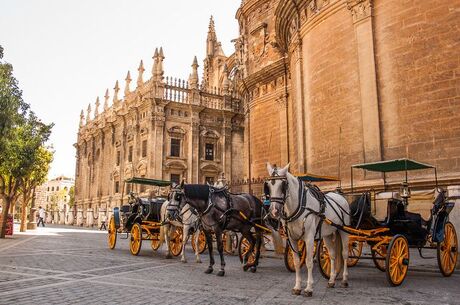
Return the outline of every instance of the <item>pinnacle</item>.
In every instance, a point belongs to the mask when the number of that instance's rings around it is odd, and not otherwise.
[[[195,55],[194,57],[194,61],[193,59],[192,68],[194,66],[198,67],[197,57]]]
[[[142,71],[141,70],[143,71],[144,69],[143,64],[143,60],[141,60],[139,66],[138,71]]]
[[[131,81],[130,71],[128,69],[127,75],[125,79],[127,81]]]
[[[117,91],[119,90],[119,84],[118,79],[115,84],[114,90]]]
[[[159,56],[162,58],[164,58],[163,50],[162,47],[160,47],[159,52]]]
[[[151,58],[156,59],[154,58],[158,57],[158,48],[155,48],[154,56]]]

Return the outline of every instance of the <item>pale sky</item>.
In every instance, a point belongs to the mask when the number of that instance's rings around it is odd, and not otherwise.
[[[12,64],[25,100],[43,121],[55,123],[49,144],[53,145],[55,154],[49,177],[50,179],[62,174],[73,177],[75,172],[75,150],[73,145],[76,141],[80,112],[87,109],[89,103],[93,106],[98,95],[101,101],[107,87],[112,98],[115,81],[119,79],[121,88],[119,97],[123,96],[124,81],[127,71],[131,70],[131,89],[134,89],[139,62],[143,58],[145,70],[144,80],[150,78],[155,47],[163,46],[165,75],[187,79],[190,72],[193,56],[197,56],[201,70],[205,52],[205,44],[210,15],[214,16],[217,35],[227,56],[233,52],[232,40],[238,36],[238,26],[235,16],[241,0],[178,0],[174,1],[144,0],[129,1],[125,0],[0,0],[0,43],[4,48],[4,60]]]

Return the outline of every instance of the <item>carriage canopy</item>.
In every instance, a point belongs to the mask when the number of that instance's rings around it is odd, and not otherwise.
[[[352,166],[352,168],[360,168],[366,170],[378,172],[388,172],[405,171],[425,169],[434,168],[434,166],[405,158],[400,159],[390,160],[370,163],[358,164]]]
[[[314,182],[320,182],[335,181],[339,181],[341,180],[336,177],[330,176],[323,176],[310,173],[305,173],[301,174],[298,174],[296,175],[299,179],[303,181]]]
[[[133,178],[126,179],[125,182],[126,183],[136,184],[147,185],[162,187],[170,186],[171,185],[171,181],[162,180],[146,178],[138,177],[131,177]]]

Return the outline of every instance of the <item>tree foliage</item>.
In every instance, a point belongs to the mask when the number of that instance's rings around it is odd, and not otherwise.
[[[31,176],[40,160],[41,149],[49,138],[53,124],[45,124],[29,109],[29,105],[22,100],[22,92],[19,88],[17,80],[13,76],[13,69],[11,65],[3,61],[3,48],[0,47],[0,198],[3,204],[3,213],[2,222],[0,228],[0,238],[5,237],[6,220],[10,206],[15,203],[19,196],[22,183],[25,181],[26,177]]]

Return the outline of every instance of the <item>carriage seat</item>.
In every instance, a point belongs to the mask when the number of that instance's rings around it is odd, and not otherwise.
[[[163,204],[167,199],[163,197],[157,197],[152,199],[144,198],[139,198],[139,200],[142,206],[142,216],[143,220],[154,221],[160,221],[161,219],[161,207]]]
[[[369,192],[365,192],[354,200],[352,202],[350,205],[350,209],[351,223],[353,227],[363,229],[374,229],[380,227],[381,223],[376,219],[374,217],[371,212],[371,202],[370,197],[371,197]]]

